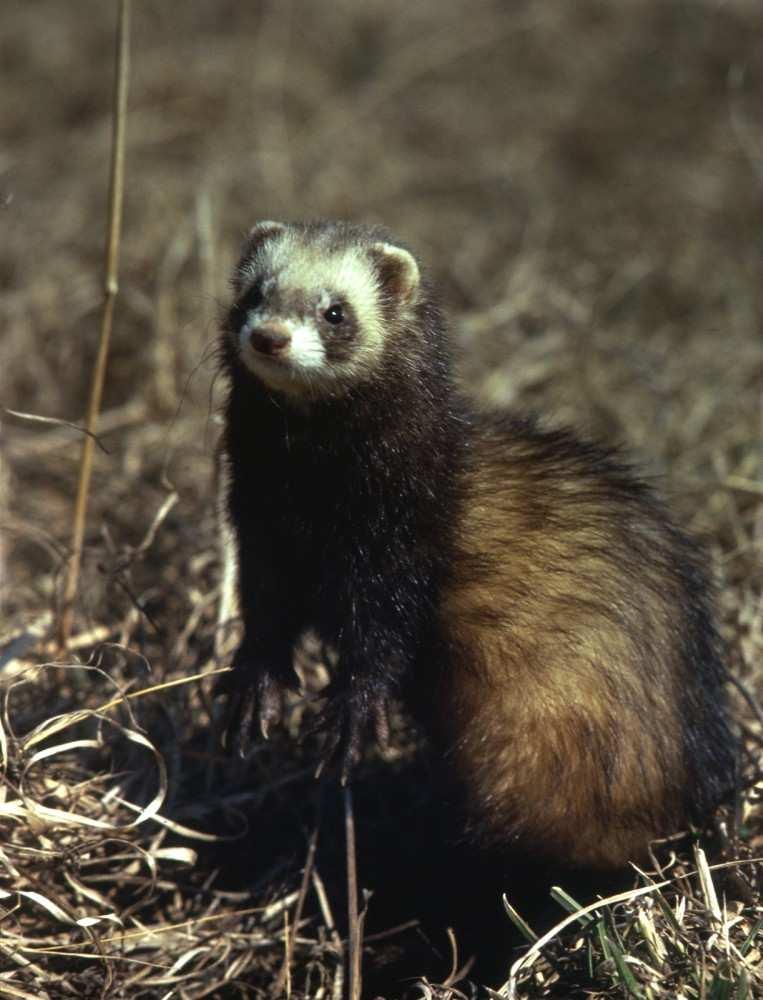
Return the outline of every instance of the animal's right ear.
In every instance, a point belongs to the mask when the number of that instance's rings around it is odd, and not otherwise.
[[[251,254],[258,246],[268,238],[286,229],[286,225],[280,222],[269,220],[265,220],[257,223],[250,229],[245,241],[243,249],[245,253]]]
[[[233,275],[231,283],[235,294],[239,295],[251,279],[254,270],[253,259],[259,247],[269,238],[283,231],[287,228],[286,224],[270,220],[265,220],[259,222],[249,230],[241,249],[238,265]]]

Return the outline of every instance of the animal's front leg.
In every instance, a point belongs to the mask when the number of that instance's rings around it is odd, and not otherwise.
[[[403,521],[398,521],[396,527],[381,525],[375,535],[384,542],[372,547],[359,544],[353,548],[353,557],[342,567],[341,584],[332,595],[333,599],[325,617],[335,637],[338,656],[336,678],[327,690],[321,725],[327,736],[324,762],[338,766],[344,782],[359,758],[364,738],[370,730],[382,747],[387,745],[389,733],[389,703],[412,672],[419,648],[431,626],[432,573],[429,564],[417,556]]]
[[[302,628],[301,606],[296,588],[274,570],[278,564],[275,556],[254,543],[239,537],[239,564],[238,581],[239,601],[244,627],[244,638],[233,659],[230,672],[221,676],[213,694],[225,696],[224,737],[229,750],[237,749],[244,756],[254,735],[268,736],[270,728],[281,719],[284,691],[299,689],[300,681],[293,665],[294,649]]]
[[[365,735],[370,729],[382,748],[387,746],[389,735],[389,684],[372,681],[369,677],[350,673],[348,677],[339,679],[331,684],[326,692],[327,703],[321,715],[319,726],[326,734],[323,764],[336,765],[340,771],[342,783],[346,783],[353,767],[359,761]]]
[[[387,745],[389,734],[389,701],[398,691],[401,680],[413,661],[416,633],[410,618],[403,609],[409,606],[391,600],[394,591],[390,588],[379,594],[365,593],[363,602],[357,597],[345,605],[351,609],[343,618],[336,643],[338,656],[335,678],[325,692],[326,703],[318,726],[326,735],[324,762],[339,768],[343,781],[347,779],[354,765],[358,762],[365,736],[370,733],[383,747]]]
[[[226,706],[223,728],[226,744],[229,750],[237,749],[241,755],[247,754],[254,731],[264,738],[268,738],[270,727],[280,721],[284,693],[287,689],[298,690],[300,681],[292,662],[293,646],[248,643],[245,639],[234,656],[231,670],[220,678],[215,688],[214,696],[226,696]]]

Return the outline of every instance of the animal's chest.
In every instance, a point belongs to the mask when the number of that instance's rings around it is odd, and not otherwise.
[[[350,452],[338,456],[317,448],[291,446],[262,452],[250,466],[244,484],[239,484],[238,499],[241,514],[252,532],[265,542],[274,541],[284,556],[301,563],[306,571],[308,562],[311,566],[332,565],[351,559],[358,550],[368,550],[370,539],[378,533],[378,525],[387,521],[386,512],[392,493],[379,483],[373,469]]]

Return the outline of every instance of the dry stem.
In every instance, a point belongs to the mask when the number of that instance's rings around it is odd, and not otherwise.
[[[362,987],[361,968],[361,924],[358,911],[358,891],[355,840],[355,829],[351,787],[349,783],[344,787],[344,804],[346,845],[349,938],[348,946],[349,996],[350,1000],[360,1000]]]
[[[94,367],[82,450],[80,470],[72,527],[71,551],[63,594],[59,625],[59,642],[62,649],[66,649],[71,631],[83,546],[87,505],[92,468],[94,441],[104,384],[115,301],[118,290],[118,260],[120,241],[124,180],[124,159],[129,71],[129,28],[130,0],[120,0],[117,34],[117,53],[110,177],[109,224],[106,254],[104,306],[97,357]]]

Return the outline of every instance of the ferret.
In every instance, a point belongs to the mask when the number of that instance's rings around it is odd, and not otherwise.
[[[570,868],[614,869],[645,858],[650,841],[703,821],[734,785],[735,746],[727,715],[722,657],[701,551],[674,524],[660,499],[609,449],[507,412],[481,413],[458,391],[445,324],[416,257],[383,229],[338,222],[294,224],[266,221],[252,228],[233,276],[234,301],[223,323],[223,363],[229,382],[222,445],[227,477],[226,513],[236,541],[243,639],[220,689],[228,698],[230,730],[246,744],[252,724],[265,735],[279,717],[282,692],[300,684],[292,662],[296,642],[310,628],[337,652],[337,664],[323,716],[330,758],[349,774],[368,728],[385,738],[388,700],[398,696],[423,726],[463,807],[465,837],[486,850],[516,849]]]

